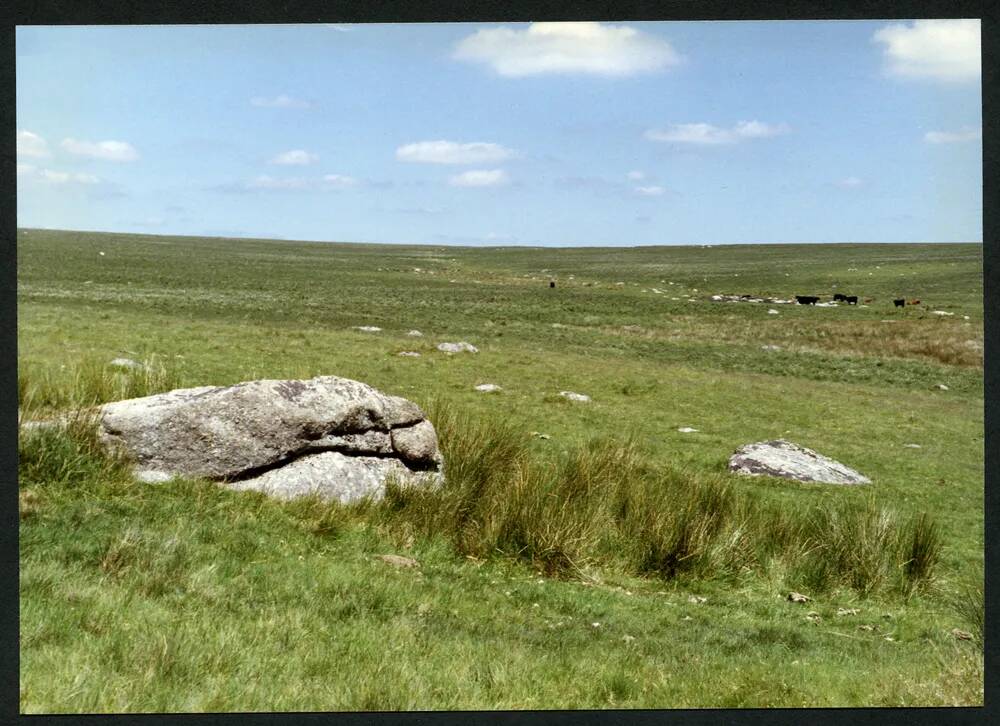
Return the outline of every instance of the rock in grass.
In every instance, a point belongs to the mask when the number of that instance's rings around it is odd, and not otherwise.
[[[390,477],[402,484],[433,485],[441,481],[442,460],[433,426],[413,402],[381,392],[361,382],[333,376],[322,376],[307,380],[256,380],[223,387],[203,386],[106,404],[98,409],[100,439],[106,446],[123,450],[134,462],[136,474],[142,481],[161,481],[176,476],[210,478],[236,490],[253,490],[284,499],[313,493],[327,500],[352,501],[367,496],[380,498]]]
[[[808,602],[813,599],[800,593],[792,591],[788,594],[787,599],[792,602],[797,603],[804,603]]]
[[[423,333],[418,330],[414,329],[407,332],[406,335],[412,337],[422,337]]]
[[[834,460],[828,458],[816,452],[785,440],[781,439],[749,444],[741,447],[730,457],[729,470],[740,474],[751,475],[761,475],[786,478],[804,482],[815,482],[848,485],[868,484],[871,480],[856,471]]]
[[[365,332],[380,332],[382,329],[376,326],[369,326],[354,326],[354,329]]]
[[[108,365],[116,368],[128,370],[135,369],[141,369],[143,365],[129,358],[118,357],[110,361]]]
[[[476,391],[488,393],[502,391],[501,387],[495,384],[489,383],[479,384],[474,387]]]
[[[400,351],[397,355],[401,357],[419,357],[422,355],[418,352],[414,351]]]
[[[585,403],[590,402],[592,399],[588,395],[567,391],[560,391],[559,395],[571,401]]]
[[[464,352],[477,353],[479,352],[477,348],[469,343],[463,341],[461,342],[446,342],[440,343],[436,348],[440,351],[448,354],[452,354]]]

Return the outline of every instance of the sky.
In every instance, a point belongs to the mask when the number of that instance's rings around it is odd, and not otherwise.
[[[420,244],[586,246],[822,242],[982,242],[982,180],[980,23],[974,20],[830,21],[148,26],[21,26],[16,33],[18,226],[158,234]]]

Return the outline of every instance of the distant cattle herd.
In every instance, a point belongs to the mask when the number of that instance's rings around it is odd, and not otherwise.
[[[834,293],[832,298],[833,302],[844,302],[849,305],[857,305],[859,299],[857,295],[847,295],[840,293]],[[813,296],[795,295],[796,302],[801,305],[814,305],[818,303],[820,299],[818,296]],[[908,300],[902,299],[893,299],[894,307],[903,307],[906,305],[919,305],[921,301],[918,299]],[[874,301],[874,298],[864,298],[866,304]]]

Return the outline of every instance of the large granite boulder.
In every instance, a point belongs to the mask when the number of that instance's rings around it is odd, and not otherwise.
[[[856,471],[838,462],[813,451],[782,439],[745,445],[736,450],[729,462],[729,469],[740,474],[769,476],[787,478],[805,482],[816,482],[847,485],[869,484],[871,480]]]
[[[414,402],[388,395],[360,382],[333,376],[322,376],[307,380],[258,380],[220,387],[198,387],[106,404],[99,409],[100,438],[108,446],[121,448],[134,462],[137,477],[148,482],[164,481],[175,476],[202,477],[216,480],[234,489],[254,489],[283,499],[312,493],[346,502],[366,496],[380,498],[390,477],[402,484],[434,485],[441,481],[442,461],[434,428]]]

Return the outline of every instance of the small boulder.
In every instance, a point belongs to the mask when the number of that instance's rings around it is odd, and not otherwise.
[[[591,398],[587,395],[573,392],[569,391],[561,391],[559,395],[571,401],[585,403],[590,402]]]
[[[422,331],[416,330],[412,330],[408,331],[406,335],[412,337],[422,337],[423,335]]]
[[[380,332],[382,329],[376,326],[369,326],[354,326],[354,329],[365,332]]]
[[[143,365],[129,358],[119,357],[110,361],[108,365],[116,368],[130,370],[143,368]]]
[[[401,357],[419,357],[422,355],[418,352],[414,351],[400,351],[397,355]]]
[[[474,387],[476,391],[488,393],[502,391],[501,387],[495,384],[489,383],[479,384]]]
[[[781,439],[745,445],[736,450],[729,460],[729,470],[741,474],[757,476],[761,475],[786,478],[804,482],[815,482],[848,485],[868,484],[871,480],[856,471],[834,460],[828,458],[816,452],[785,440]]]
[[[479,353],[478,349],[474,346],[467,342],[461,341],[463,342],[445,342],[441,343],[436,347],[440,351],[449,354],[462,353],[460,352]]]

